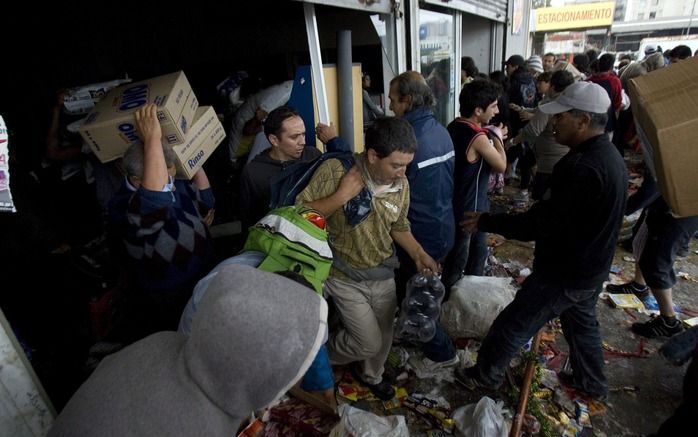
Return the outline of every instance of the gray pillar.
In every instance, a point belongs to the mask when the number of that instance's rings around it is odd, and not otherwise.
[[[340,30],[337,36],[337,44],[338,56],[337,67],[339,110],[339,128],[341,135],[351,146],[353,151],[355,142],[354,133],[353,98],[352,73],[352,53],[351,30]]]

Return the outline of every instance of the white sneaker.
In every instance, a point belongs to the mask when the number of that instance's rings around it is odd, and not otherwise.
[[[459,364],[459,358],[457,354],[454,357],[446,361],[440,362],[433,361],[426,357],[424,357],[421,359],[416,359],[416,357],[410,358],[409,362],[415,371],[421,373],[432,373],[440,369],[455,366]]]

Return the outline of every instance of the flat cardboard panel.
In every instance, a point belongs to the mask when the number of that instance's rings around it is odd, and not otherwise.
[[[194,175],[202,166],[225,137],[225,133],[223,128],[213,107],[209,106],[204,106],[197,109],[194,121],[184,143],[173,147],[178,159],[177,166],[177,173],[179,177],[191,179]]]
[[[695,145],[698,137],[698,57],[684,60],[630,81],[630,94],[633,113],[638,127],[645,135],[653,156],[654,166],[660,191],[666,202],[677,216],[687,216],[698,215],[698,149]]]
[[[361,64],[356,63],[352,65],[353,108],[354,126],[354,134],[355,144],[353,144],[354,152],[360,153],[364,151],[363,116],[363,104],[361,72]],[[331,122],[333,123],[338,135],[342,136],[339,124],[338,79],[337,68],[335,64],[322,66],[325,79],[326,93],[328,106]],[[317,105],[317,97],[313,91],[313,99],[315,111],[315,120],[318,120]]]
[[[184,73],[180,71],[154,78],[114,88],[100,101],[90,113],[79,131],[83,138],[102,162],[107,162],[121,157],[131,144],[139,142],[133,113],[147,103],[156,103],[158,107],[158,117],[161,123],[164,144],[174,145],[184,143],[198,107],[198,102]]]

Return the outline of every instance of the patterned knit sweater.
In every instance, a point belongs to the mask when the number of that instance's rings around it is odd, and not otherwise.
[[[213,253],[209,231],[202,219],[214,205],[215,201],[211,189],[198,190],[188,181],[176,180],[174,192],[159,192],[147,190],[141,187],[136,190],[125,181],[109,204],[109,225],[113,240],[119,240],[131,268],[134,286],[144,292],[160,293],[177,292],[188,287],[190,292],[192,286],[210,269]]]

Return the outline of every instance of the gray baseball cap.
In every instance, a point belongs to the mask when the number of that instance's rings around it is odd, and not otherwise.
[[[591,82],[579,81],[570,85],[553,101],[539,106],[540,111],[547,114],[556,114],[566,112],[573,109],[577,109],[585,112],[594,113],[606,113],[611,104],[611,102],[607,92],[599,85]]]

